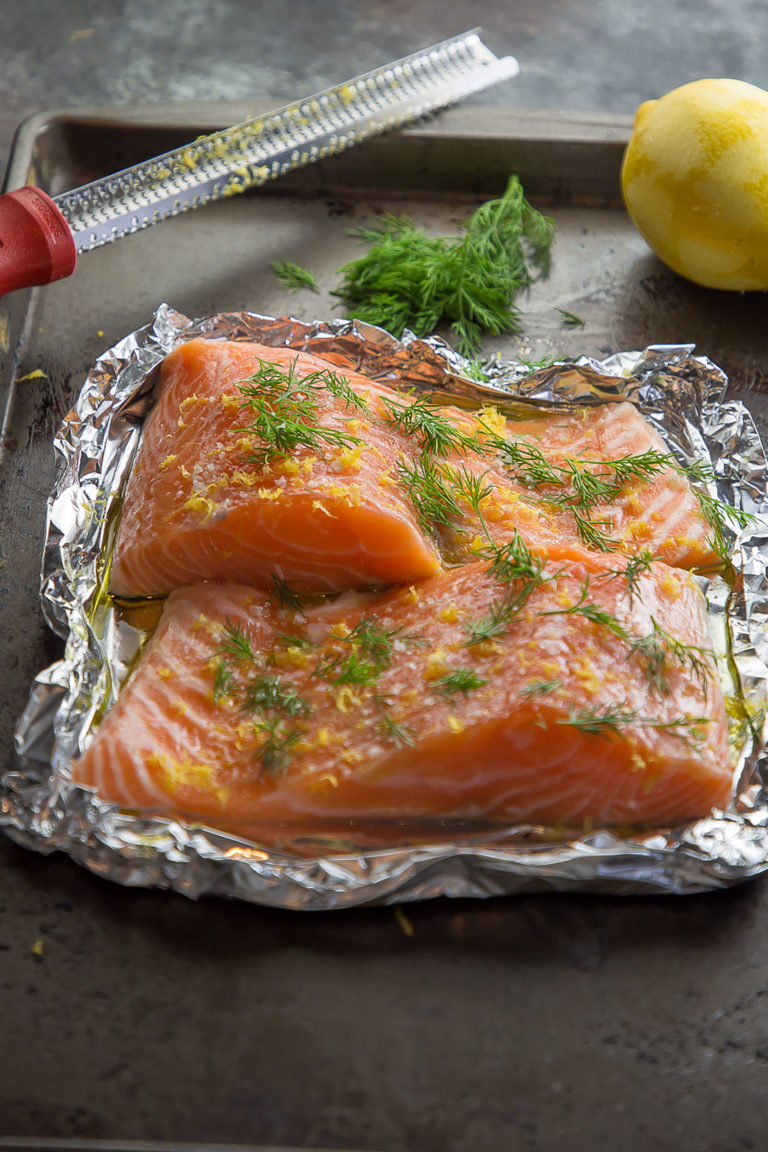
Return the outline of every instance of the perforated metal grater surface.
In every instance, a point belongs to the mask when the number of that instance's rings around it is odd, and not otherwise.
[[[476,29],[264,115],[199,139],[183,147],[54,198],[71,228],[78,252],[86,251],[208,202],[230,196],[346,148],[372,136],[416,120],[519,73],[513,57],[497,58],[481,41]]]

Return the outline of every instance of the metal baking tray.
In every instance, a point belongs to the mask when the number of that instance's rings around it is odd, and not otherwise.
[[[768,363],[768,331],[762,321],[760,296],[712,292],[683,281],[663,267],[649,251],[622,207],[619,166],[632,125],[628,118],[490,107],[471,103],[300,170],[252,192],[166,222],[81,257],[75,276],[44,288],[0,298],[0,410],[2,417],[0,488],[0,600],[6,657],[0,675],[0,737],[4,762],[10,754],[11,735],[33,675],[54,658],[56,644],[43,625],[37,599],[45,504],[55,474],[51,440],[96,355],[148,321],[160,301],[193,318],[234,309],[323,320],[340,314],[337,269],[361,250],[349,230],[366,218],[388,211],[407,214],[430,231],[450,235],[480,201],[503,192],[509,174],[517,173],[530,199],[555,219],[558,228],[551,275],[522,299],[523,333],[487,340],[483,350],[537,362],[545,358],[641,349],[650,343],[690,343],[729,373],[732,394],[746,400],[764,432],[768,415],[763,365]],[[58,112],[32,117],[18,131],[6,180],[8,189],[30,182],[56,194],[263,110],[259,104],[133,108],[130,113]],[[322,291],[293,293],[279,285],[270,264],[285,258],[308,266],[318,274]],[[584,324],[568,328],[558,309],[578,316]]]
[[[716,1130],[722,1147],[759,1146],[765,1059],[765,998],[759,958],[766,946],[760,884],[690,898],[640,897],[633,901],[560,893],[483,901],[424,902],[407,910],[357,908],[327,918],[210,900],[201,908],[173,895],[111,886],[60,858],[42,859],[7,842],[0,846],[4,885],[0,949],[7,995],[0,1072],[6,1133],[34,1137],[104,1138],[399,1149],[557,1147],[578,1132],[582,1147],[640,1149],[685,1130],[690,1144],[705,1147]],[[650,343],[691,343],[723,367],[765,428],[768,358],[761,298],[707,292],[674,277],[650,254],[621,207],[619,173],[629,119],[467,105],[245,195],[192,213],[84,256],[71,280],[0,299],[0,637],[0,758],[12,758],[12,732],[35,674],[59,656],[58,643],[42,621],[38,589],[46,501],[55,474],[51,438],[98,354],[147,321],[161,300],[190,316],[241,309],[324,318],[338,314],[334,270],[358,251],[347,229],[371,213],[403,210],[432,229],[450,229],[517,171],[530,198],[556,218],[558,229],[552,276],[523,299],[524,333],[487,343],[486,349],[530,359],[641,348]],[[49,112],[20,126],[6,187],[34,182],[55,193],[261,110],[241,105]],[[321,272],[322,293],[286,293],[271,274],[271,261],[289,257]],[[558,307],[583,317],[583,327],[565,328]]]
[[[405,213],[433,233],[452,234],[480,201],[502,193],[511,172],[519,176],[529,198],[556,220],[557,232],[551,275],[522,298],[522,333],[487,340],[483,351],[529,360],[640,349],[651,343],[692,343],[729,373],[732,393],[748,400],[759,421],[765,417],[765,395],[758,367],[766,340],[753,297],[704,291],[675,277],[652,256],[622,207],[619,173],[631,123],[624,117],[571,115],[472,105],[455,109],[283,177],[254,192],[188,214],[83,256],[71,279],[0,300],[0,343],[2,350],[3,421],[0,526],[0,606],[5,620],[6,653],[0,719],[4,756],[34,673],[50,663],[56,644],[43,625],[37,597],[45,502],[53,481],[52,437],[97,354],[146,322],[162,300],[192,318],[240,309],[309,320],[340,315],[338,268],[360,250],[349,230],[365,219],[386,212]],[[32,181],[53,195],[261,110],[230,105],[139,110],[124,116],[60,112],[33,118],[20,127],[6,183],[8,188]],[[281,286],[270,265],[285,258],[309,266],[319,277],[321,292],[292,292]],[[566,326],[563,313],[579,316],[581,325]]]

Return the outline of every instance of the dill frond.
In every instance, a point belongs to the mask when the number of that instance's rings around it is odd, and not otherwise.
[[[442,323],[450,324],[456,336],[458,350],[469,358],[478,350],[483,335],[519,331],[519,313],[514,304],[515,297],[537,279],[548,276],[555,223],[538,212],[526,200],[518,177],[512,176],[502,197],[482,204],[465,224],[463,237],[431,238],[408,219],[387,215],[353,233],[369,247],[365,255],[341,268],[342,282],[336,294],[345,301],[349,315],[381,326],[399,337],[406,326],[418,336],[427,336]]]
[[[293,291],[307,288],[315,292],[319,292],[319,283],[314,273],[304,267],[288,260],[272,262],[272,269],[278,279],[284,286]]]

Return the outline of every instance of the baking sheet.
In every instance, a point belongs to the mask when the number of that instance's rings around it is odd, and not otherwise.
[[[450,233],[480,198],[503,191],[493,182],[517,170],[530,197],[553,214],[559,226],[553,276],[523,300],[525,335],[486,342],[486,351],[529,360],[587,352],[596,355],[657,341],[675,312],[689,316],[684,333],[690,341],[694,318],[723,350],[718,360],[732,378],[732,394],[761,395],[744,347],[731,340],[727,320],[714,304],[701,312],[697,295],[658,266],[632,228],[617,200],[617,178],[623,139],[620,124],[602,125],[610,140],[579,140],[576,124],[569,139],[557,139],[551,120],[545,148],[533,132],[503,133],[481,113],[471,112],[451,131],[426,127],[379,141],[317,172],[314,185],[306,179],[272,185],[268,195],[243,197],[166,224],[84,258],[74,278],[30,295],[19,334],[18,357],[6,412],[4,483],[9,480],[2,539],[12,544],[17,628],[10,651],[25,679],[15,678],[9,694],[13,711],[3,718],[3,734],[18,713],[17,690],[25,691],[33,673],[49,661],[51,638],[38,626],[35,645],[27,643],[30,620],[40,621],[34,598],[42,537],[24,531],[24,519],[41,515],[53,475],[50,443],[57,421],[70,404],[94,352],[150,317],[159,293],[192,316],[238,308],[311,316],[333,316],[335,270],[357,251],[347,229],[370,214],[403,210],[430,230]],[[38,135],[57,142],[56,164],[42,146],[34,158],[37,183],[47,170],[51,192],[66,184],[66,148],[77,142],[77,122],[51,123]],[[294,296],[279,287],[270,269],[271,260],[288,258],[308,265],[320,273],[322,293]],[[71,168],[81,174],[95,164],[93,123],[88,123]],[[557,307],[578,314],[585,322],[577,330],[564,328]],[[627,325],[654,324],[644,338],[627,342]],[[647,308],[626,308],[628,292]],[[147,132],[148,153],[156,150],[156,135]],[[560,158],[559,176],[553,181],[553,158]],[[456,187],[458,171],[466,176],[462,186]],[[445,172],[454,173],[445,189]]]

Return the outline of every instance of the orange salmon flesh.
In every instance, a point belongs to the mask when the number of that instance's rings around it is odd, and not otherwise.
[[[110,589],[120,597],[160,596],[181,585],[214,578],[270,588],[273,573],[304,592],[333,592],[414,582],[439,572],[445,562],[466,559],[487,537],[501,543],[518,531],[536,551],[569,560],[582,560],[596,547],[579,527],[568,493],[569,461],[577,460],[584,472],[605,474],[602,463],[650,452],[666,456],[662,440],[631,404],[623,403],[525,423],[506,421],[496,411],[472,413],[446,407],[440,413],[454,440],[441,456],[425,451],[423,433],[405,430],[402,416],[416,401],[354,373],[344,374],[345,395],[334,395],[325,385],[339,377],[334,365],[307,354],[255,344],[194,339],[174,350],[164,362],[158,400],[148,419],[127,489],[110,572]],[[629,555],[647,551],[675,566],[706,567],[715,561],[708,539],[711,531],[686,478],[666,466],[652,476],[629,482],[580,520],[615,550]],[[266,365],[299,382],[316,378],[309,421],[300,400],[285,407],[301,428],[310,422],[321,436],[266,459],[247,396],[248,383]],[[442,517],[431,521],[423,490],[433,477],[455,500]],[[543,455],[560,485],[545,481],[531,489],[528,475]],[[487,492],[475,508],[469,502],[473,479]],[[510,443],[529,452],[522,463],[508,457]]]
[[[332,814],[350,817],[476,816],[565,826],[675,823],[727,803],[731,782],[724,706],[712,660],[701,591],[689,575],[658,563],[642,575],[631,597],[621,577],[604,567],[544,567],[539,582],[497,632],[491,623],[506,594],[486,565],[474,562],[380,596],[350,594],[302,613],[277,607],[264,592],[240,585],[201,584],[173,592],[141,663],[75,769],[75,779],[125,807],[182,815],[243,832],[250,824]]]
[[[109,591],[122,602],[167,596],[159,622],[126,684],[73,766],[73,780],[128,810],[173,816],[262,840],[293,822],[463,820],[546,826],[566,831],[660,827],[690,821],[727,805],[733,788],[726,713],[701,590],[691,571],[719,565],[701,499],[652,426],[627,402],[512,421],[494,409],[441,408],[311,355],[247,342],[193,339],[167,356],[126,490],[109,571]]]

